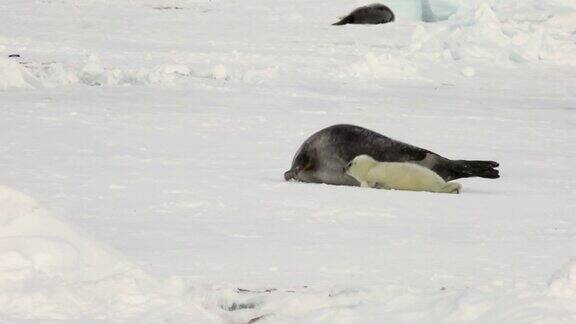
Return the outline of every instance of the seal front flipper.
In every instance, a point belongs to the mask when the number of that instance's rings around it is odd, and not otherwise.
[[[380,189],[390,189],[382,182],[375,182],[373,188]]]
[[[462,187],[459,183],[453,182],[447,182],[445,186],[444,187],[442,192],[447,193],[455,194],[459,194],[461,191]]]

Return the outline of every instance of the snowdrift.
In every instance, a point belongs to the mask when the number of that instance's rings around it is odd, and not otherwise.
[[[358,59],[347,71],[322,59],[334,55],[320,52],[316,58],[310,58],[308,53],[297,53],[301,62],[309,60],[311,66],[325,70],[327,76],[377,79],[381,78],[427,80],[425,70],[439,63],[444,65],[444,74],[453,71],[466,77],[475,76],[475,68],[490,69],[500,66],[522,68],[526,63],[565,66],[576,66],[576,5],[568,1],[539,1],[533,0],[518,2],[499,0],[451,1],[430,1],[426,0],[402,1],[391,0],[386,3],[399,15],[396,23],[376,26],[348,26],[338,29],[323,26],[324,21],[305,23],[302,12],[312,10],[303,4],[269,9],[283,10],[283,27],[317,33],[317,45],[337,53],[341,42],[348,40],[340,32],[354,31],[354,38],[370,40],[382,33],[382,38],[377,47],[353,48]],[[90,86],[122,86],[131,85],[169,87],[198,78],[254,84],[280,82],[308,71],[291,74],[291,68],[282,66],[277,57],[271,57],[268,53],[252,54],[234,52],[229,55],[196,54],[194,59],[181,62],[174,59],[128,68],[111,63],[104,53],[95,53],[83,48],[76,48],[77,53],[92,53],[77,56],[74,61],[44,60],[30,55],[10,59],[0,58],[0,90],[14,89],[49,88],[79,84]],[[190,10],[191,17],[203,18],[243,25],[242,16],[237,16],[226,2],[214,2],[214,10]],[[320,2],[310,17],[318,18],[326,15],[325,9],[334,2]],[[135,2],[133,10],[123,4],[122,9],[140,14],[139,8],[150,4]],[[286,45],[279,40],[270,39],[267,46],[279,50]],[[413,30],[410,39],[400,38],[394,35],[407,28]],[[0,47],[0,54],[5,57],[10,53],[10,40],[4,40],[6,46]],[[264,20],[253,20],[255,25],[270,29]],[[102,6],[101,2],[85,2],[87,8]],[[183,9],[195,9],[191,3],[182,2]],[[149,7],[146,15],[156,14],[158,10]],[[337,9],[344,13],[350,9],[341,4]]]
[[[216,322],[190,301],[194,300],[226,322],[241,323],[261,317],[262,323],[309,323],[342,321],[348,323],[380,323],[385,318],[395,323],[420,322],[425,320],[430,322],[519,323],[569,323],[576,320],[576,261],[572,261],[552,275],[548,284],[517,281],[494,281],[481,286],[464,288],[442,288],[436,291],[391,286],[380,292],[364,287],[302,287],[286,289],[238,290],[214,289],[206,287],[192,291],[184,289],[182,283],[161,283],[140,270],[116,252],[89,239],[82,231],[40,209],[30,197],[6,187],[0,187],[0,318],[7,320],[134,320],[149,322],[165,320],[191,321],[195,323]]]
[[[195,323],[441,323],[576,323],[576,282],[574,201],[576,146],[574,71],[576,59],[576,4],[572,1],[383,0],[398,14],[396,23],[374,26],[331,26],[337,17],[366,2],[289,0],[271,2],[267,0],[79,0],[39,1],[0,0],[0,12],[8,12],[0,22],[0,159],[5,187],[0,187],[0,322],[70,322]],[[502,161],[504,177],[494,182],[466,178],[465,194],[455,197],[284,182],[281,177],[302,140],[318,129],[341,122],[358,124],[455,158],[487,158]],[[46,210],[64,210],[68,216],[62,219]],[[24,190],[44,205],[10,187]]]
[[[174,311],[174,318],[190,318],[200,322],[208,318],[191,304],[187,304],[177,296],[171,295],[170,290],[143,272],[116,252],[97,243],[89,238],[77,228],[52,216],[47,212],[38,207],[30,197],[6,187],[0,186],[0,319],[7,320],[72,320],[134,319],[145,315],[148,321],[162,320],[154,316],[154,310],[169,308]]]

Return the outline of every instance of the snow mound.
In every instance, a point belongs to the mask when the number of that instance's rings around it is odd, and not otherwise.
[[[124,319],[134,317],[154,309],[169,307],[183,307],[184,303],[175,296],[170,296],[169,290],[115,252],[89,239],[78,229],[73,226],[53,217],[38,207],[32,199],[9,188],[0,186],[0,319],[29,319]],[[192,305],[188,305],[191,311],[195,310]]]
[[[16,62],[2,58],[0,58],[0,91],[4,91],[9,89],[18,88],[33,88],[26,80],[28,77],[26,70],[24,69]]]
[[[173,86],[178,78],[189,75],[191,73],[188,67],[182,65],[166,64],[150,68],[130,69],[105,68],[97,55],[91,55],[85,64],[79,68],[72,68],[56,62],[32,63],[25,63],[24,65],[28,73],[33,76],[35,83],[35,88],[44,87],[52,88],[53,87],[77,84],[82,84],[90,86],[113,86],[142,85],[164,87]]]
[[[562,297],[572,297],[576,298],[576,258],[569,262],[552,276],[549,282],[550,291],[549,292],[551,296]]]
[[[358,78],[368,78],[383,79],[387,78],[396,79],[420,79],[419,71],[416,65],[412,61],[405,59],[400,56],[396,56],[389,54],[379,55],[369,52],[362,61],[352,64],[350,74]]]
[[[454,60],[472,59],[493,60],[497,63],[509,62],[520,63],[546,61],[557,64],[574,65],[576,60],[576,42],[575,28],[573,23],[576,12],[574,7],[568,7],[561,2],[549,1],[544,2],[526,1],[521,4],[495,0],[463,1],[446,21],[426,26],[426,33],[417,43],[412,45],[425,51],[431,51],[438,52],[447,51]]]
[[[163,88],[176,86],[178,81],[189,78],[209,79],[219,81],[232,81],[256,84],[260,83],[275,76],[276,72],[274,69],[235,69],[231,72],[225,65],[219,64],[195,70],[184,64],[162,64],[150,68],[146,67],[133,69],[123,68],[113,68],[105,67],[98,56],[90,55],[85,63],[76,68],[56,62],[24,62],[20,64],[5,60],[0,62],[0,77],[4,74],[5,78],[0,78],[0,90],[12,88],[51,88],[79,84],[90,86],[150,86]]]
[[[542,283],[517,280],[495,280],[471,287],[438,287],[438,289],[422,289],[392,285],[378,289],[351,286],[315,287],[302,287],[282,289],[268,289],[207,290],[202,292],[203,297],[198,299],[203,306],[229,322],[236,323],[248,322],[254,319],[266,323],[381,323],[384,318],[391,323],[572,323],[576,322],[576,261],[572,261],[554,276],[548,294],[546,286]]]
[[[102,65],[99,58],[95,55],[91,55],[88,60],[87,64],[77,73],[80,81],[85,84],[90,85],[145,85],[168,86],[174,85],[175,79],[179,76],[185,76],[190,74],[190,70],[186,66],[180,65],[175,65],[167,64],[148,69],[143,68],[134,70],[110,69],[105,69]]]

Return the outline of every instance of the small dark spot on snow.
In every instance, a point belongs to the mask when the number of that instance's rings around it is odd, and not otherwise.
[[[272,288],[261,290],[252,290],[240,288],[237,288],[237,293],[268,293],[273,292],[277,290],[276,288]]]
[[[256,322],[269,316],[269,314],[267,315],[263,315],[253,318],[246,323],[247,324],[251,324]]]
[[[228,311],[234,311],[246,309],[252,309],[256,308],[257,304],[248,302],[246,303],[237,303],[235,302],[230,305],[221,305],[220,307]]]
[[[157,7],[153,7],[153,9],[158,10],[179,10],[184,9],[184,7],[170,6],[161,6]]]
[[[18,54],[11,54],[7,56],[10,58],[18,58],[21,56]]]

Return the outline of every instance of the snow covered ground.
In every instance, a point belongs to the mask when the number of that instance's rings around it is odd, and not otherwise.
[[[572,0],[476,1],[387,1],[398,17],[395,23],[377,26],[329,25],[364,1],[240,0],[4,0],[0,2],[0,246],[0,322],[61,321],[81,322],[270,323],[576,323],[576,5]],[[500,180],[464,179],[462,195],[405,192],[284,182],[282,177],[299,145],[312,133],[334,123],[354,123],[452,158],[500,161]]]

